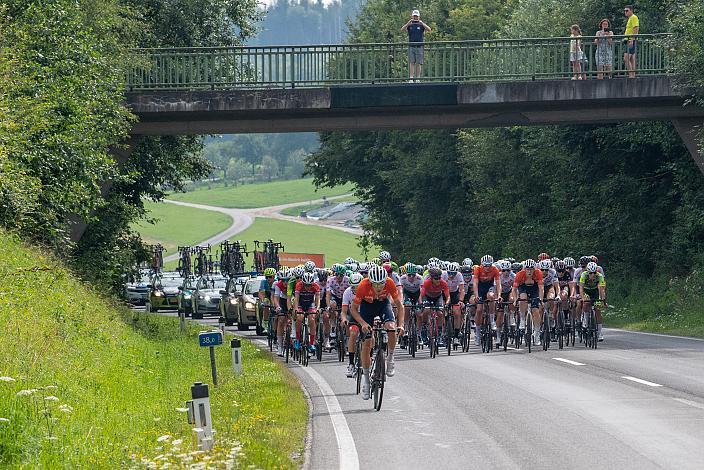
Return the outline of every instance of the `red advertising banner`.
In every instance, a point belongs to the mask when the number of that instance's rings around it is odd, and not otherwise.
[[[313,261],[317,267],[324,267],[325,265],[324,259],[325,259],[324,254],[310,254],[302,253],[278,252],[279,261],[280,265],[289,267],[293,267],[304,263],[309,260]]]

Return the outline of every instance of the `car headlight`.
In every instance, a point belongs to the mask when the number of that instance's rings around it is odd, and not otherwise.
[[[153,294],[157,297],[162,297],[163,295],[163,293],[159,291],[157,291]]]
[[[233,298],[230,299],[230,304],[235,305],[237,303],[237,299]]]
[[[203,300],[204,298],[204,296],[200,295],[198,297],[199,300]]]
[[[191,298],[191,294],[184,294],[183,298],[186,300],[190,300]]]
[[[255,304],[250,302],[246,302],[245,305],[245,309],[250,310],[256,309],[255,308]]]
[[[210,301],[211,297],[209,296],[205,296],[205,301],[208,302]]]

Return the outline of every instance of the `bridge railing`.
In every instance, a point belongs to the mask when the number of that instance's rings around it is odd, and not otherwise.
[[[404,82],[408,80],[408,43],[366,43],[335,45],[225,47],[139,49],[134,51],[137,60],[128,72],[127,85],[131,90],[266,88],[312,87],[339,84],[366,84]],[[424,56],[422,82],[459,82],[501,80],[569,79],[574,76],[570,61],[571,37],[537,38],[426,42],[423,46]],[[665,74],[668,69],[667,49],[664,44],[667,34],[637,35],[637,71],[639,75]],[[598,52],[612,58],[612,76],[626,75],[623,57],[626,47],[625,36],[616,36]],[[582,63],[583,72],[589,80],[598,75],[596,37],[583,36],[579,42],[585,59]]]

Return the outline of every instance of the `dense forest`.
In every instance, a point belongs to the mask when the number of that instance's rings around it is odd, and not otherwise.
[[[596,254],[614,277],[627,273],[629,278],[648,279],[655,275],[670,278],[687,275],[704,267],[704,178],[670,122],[625,122],[607,125],[370,132],[334,132],[321,135],[322,148],[307,161],[308,172],[322,185],[355,182],[358,194],[370,211],[369,236],[401,259],[425,260],[430,256],[446,258],[478,257],[486,253],[519,258],[534,257],[543,250],[558,256]],[[592,34],[600,18],[610,18],[615,31],[623,31],[625,23],[621,2],[605,1],[564,2],[559,0],[460,0],[452,3],[430,0],[419,5],[424,19],[434,29],[428,39],[474,39],[494,37],[540,37],[565,35],[572,23],[582,24],[585,33]],[[693,26],[704,18],[702,3],[647,0],[637,4],[642,33],[674,31],[670,47],[680,86],[694,87],[700,100],[704,85],[702,78],[702,32]],[[389,31],[402,41],[400,29],[412,4],[387,0],[369,0],[351,31],[351,41],[382,41]]]

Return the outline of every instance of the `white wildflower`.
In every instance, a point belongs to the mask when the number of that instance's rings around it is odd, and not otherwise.
[[[181,444],[182,444],[183,440],[181,439],[177,439],[173,441],[172,440],[172,445],[177,446]]]
[[[58,407],[58,409],[61,411],[65,413],[70,413],[74,410],[73,409],[70,405],[64,404],[63,404]]]
[[[13,382],[17,381],[13,378],[8,376],[0,376],[0,382]]]
[[[59,398],[55,396],[46,396],[44,399],[47,401],[59,401]]]
[[[161,435],[157,440],[157,442],[162,442],[170,439],[172,437],[169,435]]]
[[[58,386],[53,385],[49,385],[44,387],[45,390],[57,390],[58,388]]]
[[[0,423],[9,423],[10,421],[9,419],[5,418],[0,418]]]
[[[155,417],[153,418],[154,422],[158,422],[162,420],[161,419],[160,417]]]
[[[188,408],[176,408],[176,411],[181,412],[188,412]]]
[[[21,390],[15,394],[17,395],[15,396],[28,396],[33,394],[38,391],[36,390],[38,389],[23,389],[25,390]]]
[[[47,436],[46,439],[52,441],[58,441],[58,438],[54,436]]]

